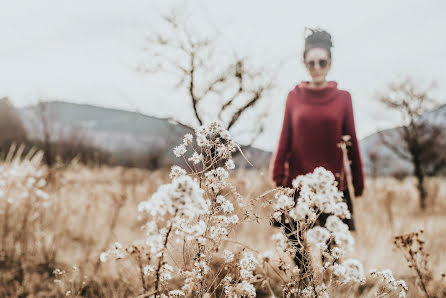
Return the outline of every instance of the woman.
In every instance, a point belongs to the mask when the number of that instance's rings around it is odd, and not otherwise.
[[[364,188],[364,176],[359,147],[356,135],[351,96],[348,91],[338,89],[336,81],[325,81],[331,66],[331,51],[332,43],[330,35],[327,31],[310,29],[312,33],[305,38],[305,49],[303,55],[303,60],[307,70],[311,77],[312,81],[303,81],[290,91],[287,97],[283,124],[279,142],[272,165],[272,178],[277,186],[292,187],[292,180],[297,176],[312,172],[316,167],[321,166],[333,173],[338,181],[338,187],[343,193],[350,212],[354,214],[351,200],[346,183],[346,177],[343,165],[343,151],[338,145],[342,140],[342,135],[350,135],[351,146],[348,147],[348,157],[351,162],[351,170],[355,196],[361,196]],[[353,215],[351,219],[343,221],[348,225],[350,230],[355,230]],[[318,223],[324,226],[327,215],[322,214]],[[295,258],[296,263],[299,267],[302,257],[298,252]],[[291,240],[296,240],[293,236],[289,236]]]

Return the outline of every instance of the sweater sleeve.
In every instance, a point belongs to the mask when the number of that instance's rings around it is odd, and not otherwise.
[[[351,95],[348,91],[347,93],[346,110],[344,114],[344,118],[343,135],[350,135],[351,146],[348,147],[348,157],[351,162],[352,178],[353,185],[355,190],[355,196],[361,196],[363,192],[364,186],[364,173],[362,161],[360,153],[359,143],[357,139],[355,127]]]
[[[287,156],[290,148],[292,131],[290,112],[291,93],[289,93],[287,98],[286,103],[283,121],[282,128],[277,149],[275,153],[272,172],[272,177],[275,184],[279,186],[283,186],[283,181],[285,174],[285,169],[284,165],[287,160]]]

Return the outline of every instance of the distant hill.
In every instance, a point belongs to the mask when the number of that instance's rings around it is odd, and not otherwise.
[[[182,142],[182,137],[187,133],[193,133],[193,129],[187,126],[166,119],[162,119],[138,113],[89,105],[56,101],[44,103],[43,109],[35,106],[19,109],[23,123],[29,137],[38,140],[43,140],[42,114],[47,118],[51,128],[51,140],[60,140],[74,138],[81,138],[88,143],[111,152],[113,157],[117,160],[122,161],[132,159],[136,161],[132,164],[143,166],[145,162],[156,160],[157,166],[166,166],[183,161],[173,155],[172,149]],[[268,164],[272,153],[250,147],[241,147],[244,153],[251,163],[260,168]],[[236,164],[246,168],[247,164],[243,157],[239,155],[235,159]]]

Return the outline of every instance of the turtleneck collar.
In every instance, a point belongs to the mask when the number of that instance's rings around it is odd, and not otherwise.
[[[328,81],[326,86],[320,88],[310,87],[309,85],[309,81],[303,81],[295,87],[302,92],[304,99],[312,103],[325,103],[333,99],[335,94],[338,90],[337,86],[337,82],[333,81]]]

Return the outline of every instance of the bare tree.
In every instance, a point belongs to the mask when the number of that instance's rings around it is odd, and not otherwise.
[[[51,121],[51,117],[47,102],[45,102],[40,98],[37,105],[37,114],[38,120],[41,125],[40,125],[42,133],[42,138],[45,161],[49,167],[53,166],[56,160],[55,153],[54,155],[51,137],[53,133],[52,130],[53,129]]]
[[[398,143],[393,143],[382,133],[379,134],[381,141],[399,157],[406,160],[410,161],[413,166],[413,174],[417,178],[420,203],[420,208],[425,209],[427,193],[423,184],[426,175],[436,175],[442,168],[446,167],[445,140],[444,128],[429,122],[423,115],[428,111],[435,107],[436,101],[428,95],[429,91],[435,86],[435,82],[425,90],[418,90],[410,77],[408,77],[397,82],[393,82],[388,85],[388,92],[378,95],[378,100],[390,108],[397,110],[402,114],[404,123],[402,127],[396,130],[400,139]]]
[[[27,136],[21,120],[16,110],[9,100],[5,97],[0,99],[0,153],[4,154],[8,153],[10,146],[14,143],[18,144],[21,143],[25,143],[27,140]]]
[[[233,53],[226,62],[223,54],[217,55],[215,51],[217,44],[217,34],[204,37],[192,30],[182,18],[181,10],[173,9],[169,14],[162,16],[168,30],[156,31],[152,32],[147,39],[149,46],[145,49],[150,53],[151,65],[138,67],[138,70],[150,73],[164,72],[173,75],[176,80],[175,88],[184,88],[193,111],[194,117],[200,126],[210,120],[218,119],[223,122],[228,130],[234,128],[245,113],[255,107],[265,98],[266,93],[274,87],[273,82],[274,71],[270,71],[250,65],[247,58],[239,57]],[[251,145],[263,131],[265,115],[257,115],[250,118],[251,122],[244,131],[252,131]],[[213,113],[205,109],[204,104],[213,109]],[[268,113],[267,108],[262,113]],[[265,74],[272,76],[268,78]]]
[[[368,157],[370,168],[370,175],[375,178],[378,177],[379,170],[380,166],[380,157],[377,151],[375,150],[368,152]]]

